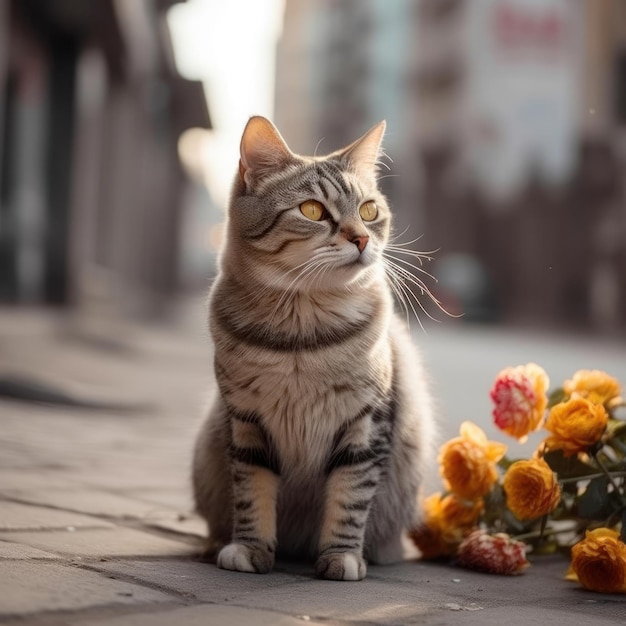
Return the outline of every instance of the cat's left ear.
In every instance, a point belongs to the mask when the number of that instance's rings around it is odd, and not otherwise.
[[[283,167],[295,158],[279,132],[271,122],[262,116],[253,116],[249,120],[244,130],[241,141],[240,150],[239,175],[245,184],[249,184],[253,180],[257,180],[265,174]]]
[[[352,169],[360,175],[367,176],[375,176],[378,168],[378,161],[381,154],[382,142],[386,127],[386,122],[383,120],[377,124],[368,131],[360,138],[353,143],[338,152],[337,156],[345,163],[347,167]]]

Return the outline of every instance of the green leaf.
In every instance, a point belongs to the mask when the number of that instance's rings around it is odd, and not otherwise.
[[[553,390],[549,393],[548,398],[547,408],[549,409],[558,404],[564,401],[568,396],[562,387],[560,387]]]
[[[516,462],[516,460],[513,460],[509,458],[505,455],[501,460],[497,462],[497,466],[503,470],[505,472],[507,471],[512,464]]]
[[[613,419],[609,419],[606,429],[605,433],[607,437],[612,438],[626,433],[626,422],[621,420]]]
[[[563,450],[553,450],[546,453],[543,458],[554,472],[562,479],[580,476],[582,478],[589,475],[597,473],[598,469],[582,461],[576,456],[565,457]]]
[[[609,480],[603,476],[592,479],[584,492],[579,499],[578,506],[578,514],[584,518],[594,520],[603,520],[611,514],[612,508],[608,490]]]

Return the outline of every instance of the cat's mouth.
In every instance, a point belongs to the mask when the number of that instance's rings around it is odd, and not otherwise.
[[[344,260],[344,261],[338,265],[339,269],[349,270],[353,271],[357,271],[362,270],[372,265],[374,261],[372,255],[361,252],[356,255]]]

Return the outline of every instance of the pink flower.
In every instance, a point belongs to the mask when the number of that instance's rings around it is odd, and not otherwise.
[[[508,534],[500,533],[491,536],[482,530],[475,530],[460,545],[458,551],[459,564],[465,568],[488,573],[504,575],[519,575],[530,565],[525,556],[526,545],[522,542],[511,539]]]
[[[539,429],[542,424],[547,403],[547,397],[546,393],[549,383],[548,375],[541,367],[533,363],[520,366],[504,368],[496,377],[490,396],[494,404],[493,415],[495,424],[503,431],[522,442],[526,440],[529,433]]]

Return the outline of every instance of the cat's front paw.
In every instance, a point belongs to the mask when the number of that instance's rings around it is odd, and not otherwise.
[[[217,562],[218,567],[229,570],[253,573],[267,573],[272,569],[274,562],[274,553],[272,549],[267,546],[261,545],[249,545],[238,543],[231,543],[222,548],[218,555]]]
[[[333,580],[355,581],[361,580],[365,577],[367,569],[365,560],[359,555],[351,552],[343,552],[341,553],[330,553],[320,556],[317,561],[315,567],[317,576],[324,579]]]

